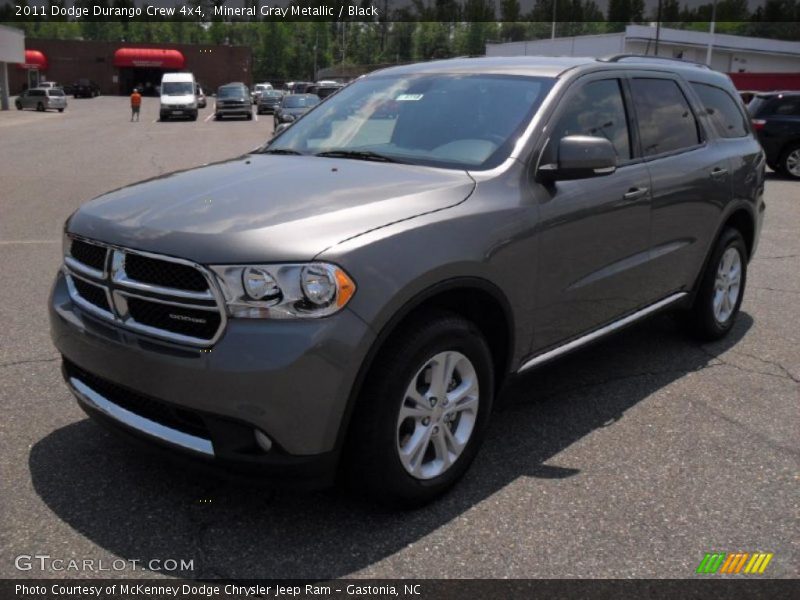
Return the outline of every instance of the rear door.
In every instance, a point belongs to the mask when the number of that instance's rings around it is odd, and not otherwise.
[[[535,335],[533,351],[540,351],[602,325],[634,310],[649,300],[649,292],[641,283],[646,280],[650,221],[650,174],[644,162],[638,157],[623,80],[615,74],[604,73],[585,76],[574,82],[559,104],[559,109],[548,124],[550,135],[538,164],[554,162],[559,141],[567,135],[588,135],[609,138],[617,152],[618,166],[614,174],[542,185],[534,191],[540,208],[540,264],[535,319]]]
[[[659,298],[691,288],[704,260],[709,241],[714,235],[721,211],[731,198],[732,189],[731,166],[728,153],[717,143],[713,134],[702,126],[690,101],[692,94],[686,83],[675,74],[647,71],[640,74],[631,73],[629,82],[642,150],[652,181],[650,240],[651,248],[651,277],[647,285],[653,295]]]

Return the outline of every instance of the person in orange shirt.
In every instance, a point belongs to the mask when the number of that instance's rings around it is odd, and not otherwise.
[[[131,108],[132,112],[131,117],[131,122],[135,121],[134,120],[134,116],[137,122],[139,121],[139,117],[142,97],[138,90],[139,89],[134,88],[133,92],[130,97]]]

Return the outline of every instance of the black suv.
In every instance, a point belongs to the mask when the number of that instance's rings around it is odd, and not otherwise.
[[[800,91],[759,93],[751,100],[748,106],[754,129],[765,152],[768,166],[774,170],[795,179],[800,179]]]
[[[70,87],[74,98],[92,98],[100,95],[100,88],[98,84],[88,79],[79,79]]]

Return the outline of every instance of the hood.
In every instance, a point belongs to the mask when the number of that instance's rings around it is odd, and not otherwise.
[[[108,193],[84,205],[71,218],[67,227],[70,232],[112,244],[185,258],[201,263],[244,263],[310,260],[323,251],[343,241],[391,223],[459,204],[468,197],[475,184],[467,172],[416,166],[319,157],[252,154],[228,161],[159,177]]]

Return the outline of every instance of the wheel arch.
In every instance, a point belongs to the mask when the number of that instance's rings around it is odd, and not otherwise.
[[[365,381],[382,348],[403,323],[425,310],[434,309],[445,309],[461,315],[474,323],[486,338],[492,352],[492,358],[495,368],[495,388],[499,390],[506,376],[510,373],[515,341],[514,330],[514,318],[511,305],[503,292],[494,284],[479,277],[456,277],[433,285],[416,294],[396,311],[381,328],[366,354],[351,388],[337,437],[336,448],[340,450],[344,447],[356,407]],[[499,328],[496,319],[501,319]]]

